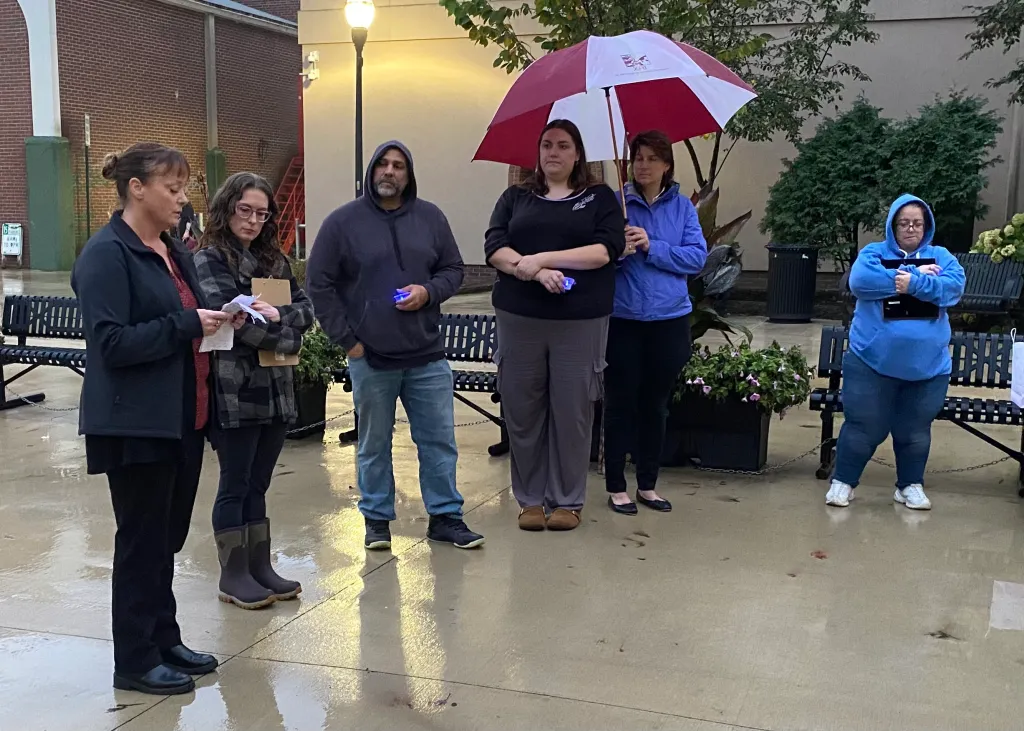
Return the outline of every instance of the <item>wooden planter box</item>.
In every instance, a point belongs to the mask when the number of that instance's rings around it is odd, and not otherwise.
[[[289,429],[288,439],[301,439],[316,435],[323,435],[325,430],[326,402],[328,387],[322,384],[296,384],[295,391],[298,413],[297,421]]]
[[[754,471],[762,469],[767,461],[770,414],[753,403],[732,399],[717,401],[694,392],[687,392],[679,402],[671,401],[662,460],[663,466],[679,466],[698,461],[702,467]]]

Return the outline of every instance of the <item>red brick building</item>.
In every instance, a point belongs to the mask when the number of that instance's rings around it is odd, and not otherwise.
[[[21,223],[26,232],[24,266],[30,266],[33,230],[29,225],[29,175],[26,162],[26,139],[42,134],[67,140],[70,155],[75,243],[79,249],[88,233],[101,227],[117,201],[113,187],[99,175],[104,155],[140,140],[154,140],[182,149],[191,161],[193,176],[206,171],[209,150],[219,150],[227,174],[248,169],[267,176],[275,187],[298,150],[301,55],[295,23],[300,0],[0,0],[0,44],[5,62],[0,71],[0,222]],[[59,131],[41,134],[33,119],[33,80],[30,73],[28,3],[50,4],[55,27],[59,104]],[[91,221],[86,221],[85,114],[90,116],[91,138],[89,178]],[[205,211],[203,196],[194,181],[192,197],[196,211]],[[208,114],[207,102],[215,99],[216,115]],[[208,67],[207,46],[214,48],[212,65]],[[210,89],[207,76],[211,67],[215,84]]]

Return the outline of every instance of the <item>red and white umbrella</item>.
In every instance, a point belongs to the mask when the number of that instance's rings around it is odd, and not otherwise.
[[[718,131],[747,103],[757,96],[751,87],[722,63],[698,49],[650,31],[637,31],[613,37],[595,37],[539,58],[521,73],[500,105],[473,160],[485,160],[530,168],[536,165],[538,140],[544,126],[551,120],[562,118],[572,120],[581,130],[588,161],[618,160],[624,138],[652,129],[663,131],[674,142]]]

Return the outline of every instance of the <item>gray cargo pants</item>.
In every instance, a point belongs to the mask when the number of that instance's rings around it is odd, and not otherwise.
[[[580,510],[584,505],[589,467],[595,402],[601,399],[609,317],[586,320],[549,320],[524,317],[497,310],[498,350],[494,360],[498,364],[499,390],[510,443],[512,490],[521,508],[538,506]]]

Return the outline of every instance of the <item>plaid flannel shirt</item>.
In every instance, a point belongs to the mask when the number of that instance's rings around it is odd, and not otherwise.
[[[258,350],[267,350],[288,354],[298,354],[302,344],[302,334],[311,327],[314,321],[313,305],[294,278],[286,258],[282,254],[275,272],[265,273],[260,271],[256,257],[239,245],[235,251],[238,263],[237,270],[232,271],[223,251],[216,248],[204,248],[196,252],[194,259],[202,289],[211,309],[219,309],[240,294],[252,295],[251,279],[261,277],[286,278],[290,281],[292,304],[278,307],[281,316],[280,323],[256,323],[250,318],[236,331],[233,350],[212,352],[216,414],[220,428],[235,428],[279,421],[293,422],[297,415],[293,366],[265,367],[259,365]]]

